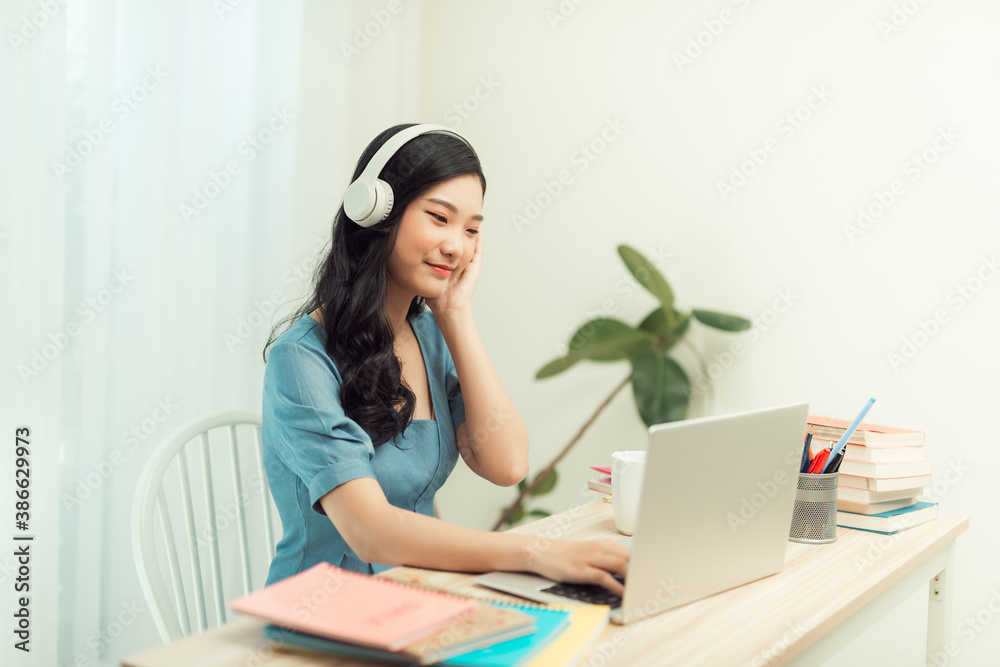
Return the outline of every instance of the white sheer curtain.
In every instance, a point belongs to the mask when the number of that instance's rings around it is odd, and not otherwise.
[[[317,249],[322,245],[354,161],[370,138],[393,123],[417,120],[420,6],[412,2],[387,15],[385,2],[261,1],[114,2],[110,0],[3,2],[4,25],[10,27],[3,63],[2,148],[0,251],[4,322],[3,437],[12,452],[15,427],[31,427],[31,522],[27,531],[5,530],[1,533],[31,535],[31,653],[14,652],[6,641],[2,653],[30,665],[116,664],[123,655],[155,645],[159,640],[137,582],[130,544],[129,519],[136,481],[150,450],[174,428],[195,417],[227,408],[260,409],[261,349],[273,323],[292,310],[307,287]],[[14,455],[5,452],[0,463],[4,507],[11,507]],[[2,547],[0,582],[8,592],[17,573],[12,548]],[[0,598],[5,615],[14,611],[11,593]]]

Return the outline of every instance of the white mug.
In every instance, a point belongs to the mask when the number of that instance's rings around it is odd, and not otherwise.
[[[634,532],[637,520],[640,496],[646,457],[646,451],[638,450],[620,451],[612,453],[611,478],[613,515],[616,528],[623,534],[631,536]]]

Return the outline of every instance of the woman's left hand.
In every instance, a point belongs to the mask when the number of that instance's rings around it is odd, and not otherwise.
[[[441,295],[436,298],[424,298],[426,302],[436,319],[449,314],[471,312],[472,297],[478,280],[483,254],[483,235],[481,229],[476,236],[475,249],[472,258],[459,274],[457,269],[449,276],[447,284]]]

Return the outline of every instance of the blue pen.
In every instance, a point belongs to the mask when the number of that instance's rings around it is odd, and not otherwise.
[[[845,445],[875,401],[875,397],[871,397],[831,451],[830,455],[820,474],[826,474],[826,469]]]
[[[810,454],[810,445],[812,437],[812,433],[808,433],[805,441],[800,464],[800,473],[805,473],[808,468],[811,459]]]

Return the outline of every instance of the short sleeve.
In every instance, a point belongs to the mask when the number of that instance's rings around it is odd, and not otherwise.
[[[318,499],[341,484],[355,478],[375,476],[371,461],[374,455],[374,448],[370,438],[361,426],[345,414],[339,398],[340,382],[334,372],[328,356],[298,345],[276,345],[271,350],[265,368],[262,414],[263,422],[271,422],[266,430],[271,435],[269,444],[280,459],[307,486],[310,504],[315,512],[326,515]]]
[[[466,420],[463,394],[459,383],[457,371],[450,353],[446,353],[446,369],[445,386],[453,425],[456,430],[458,426]]]

